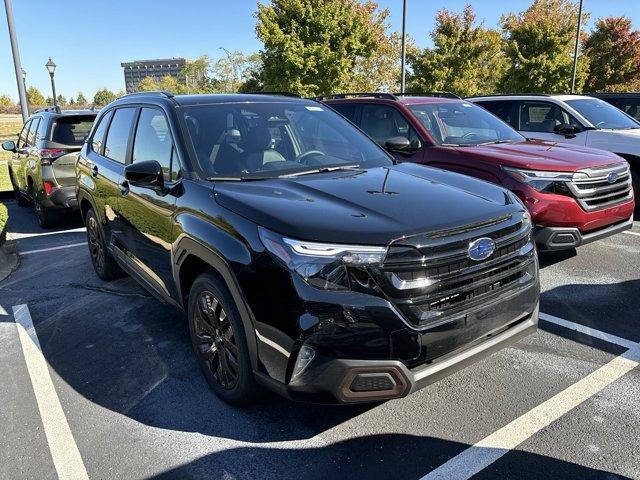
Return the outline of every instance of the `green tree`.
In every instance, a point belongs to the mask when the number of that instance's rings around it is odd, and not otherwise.
[[[93,103],[97,106],[103,106],[108,104],[116,99],[116,95],[111,91],[105,88],[104,88],[97,91],[94,96]]]
[[[41,106],[46,105],[45,98],[40,91],[36,88],[32,86],[28,88],[26,94],[27,98],[27,102],[30,107]]]
[[[260,54],[256,53],[246,55],[239,51],[234,51],[216,61],[212,66],[211,71],[214,82],[214,87],[218,91],[233,93],[244,90],[247,91],[248,82],[258,77],[261,66],[261,59]]]
[[[186,93],[187,89],[186,85],[178,81],[177,77],[167,75],[162,77],[158,83],[158,89],[171,92],[175,94],[181,94]]]
[[[73,96],[69,98],[68,104],[71,106],[75,106],[76,104],[74,97]]]
[[[502,51],[500,31],[485,28],[476,22],[476,16],[471,6],[467,5],[461,14],[453,13],[445,9],[439,11],[436,17],[436,24],[431,36],[434,47],[408,54],[408,63],[413,72],[408,78],[408,91],[418,92],[441,91],[451,91],[463,96],[494,92],[507,68],[507,60]]]
[[[62,106],[67,106],[68,103],[65,97],[61,94],[60,93],[57,97],[57,102],[59,106],[64,107]]]
[[[77,104],[80,105],[87,105],[88,103],[88,102],[85,96],[80,92],[78,92],[76,99]]]
[[[502,89],[507,92],[532,92],[557,93],[570,91],[573,63],[573,53],[578,12],[578,5],[571,0],[535,0],[527,10],[517,15],[511,14],[501,17],[506,54],[509,59],[509,66],[502,82]],[[581,55],[579,59],[576,80],[576,89],[580,90],[585,80],[588,67],[588,57]],[[586,12],[583,16],[583,25],[589,20]]]
[[[204,55],[195,60],[189,60],[183,68],[181,74],[185,76],[186,90],[190,93],[208,93],[210,87],[211,75],[210,77],[211,61],[209,57]]]
[[[640,31],[632,29],[632,22],[627,16],[603,18],[597,21],[594,29],[583,44],[584,55],[589,59],[589,70],[585,85],[585,91],[640,91]]]
[[[307,96],[333,92],[346,89],[352,80],[353,70],[360,59],[373,57],[379,50],[379,41],[386,33],[389,10],[378,10],[378,5],[372,0],[361,2],[357,0],[272,0],[267,4],[258,4],[256,33],[264,45],[261,55],[263,65],[259,78],[264,90],[289,91]]]
[[[157,81],[153,77],[149,76],[142,78],[137,87],[137,91],[152,91],[159,90],[159,86]]]
[[[1,94],[3,95],[0,95],[0,108],[7,108],[11,107],[15,105],[11,97],[5,94]]]

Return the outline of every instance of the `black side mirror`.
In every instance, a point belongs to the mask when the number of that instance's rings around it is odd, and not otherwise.
[[[400,136],[396,136],[398,137],[393,137],[386,140],[385,145],[386,149],[392,152],[396,151],[399,152],[407,152],[412,147],[409,141],[406,137]]]
[[[3,150],[8,151],[15,153],[16,151],[16,146],[15,142],[11,140],[8,140],[4,142],[3,141],[2,146]]]
[[[560,135],[564,135],[568,138],[573,138],[577,132],[578,131],[576,127],[572,125],[563,123],[563,124],[556,125],[554,128],[554,132]]]
[[[162,168],[158,162],[154,160],[149,160],[147,161],[143,161],[135,162],[125,167],[124,172],[125,179],[130,185],[135,186],[152,189],[160,193],[164,193],[165,189],[164,182],[164,177]]]

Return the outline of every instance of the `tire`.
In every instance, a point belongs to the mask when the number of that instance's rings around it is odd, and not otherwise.
[[[192,345],[201,369],[209,385],[219,398],[228,403],[237,406],[245,406],[256,402],[260,396],[260,390],[253,375],[243,324],[234,301],[226,286],[211,273],[206,272],[200,275],[193,283],[189,297],[188,320]]]
[[[90,255],[93,266],[96,273],[101,280],[109,281],[124,276],[125,274],[108,251],[106,245],[104,238],[104,233],[100,223],[93,209],[89,209],[86,214],[86,218],[85,222]]]
[[[42,206],[38,199],[34,197],[34,207],[38,221],[39,226],[44,229],[52,227],[56,225],[59,219],[57,211]]]

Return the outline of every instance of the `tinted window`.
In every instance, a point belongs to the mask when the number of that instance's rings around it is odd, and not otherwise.
[[[172,176],[172,157],[174,157],[174,151],[173,144],[166,117],[160,110],[148,108],[142,108],[136,130],[133,151],[133,162],[139,161],[154,160],[159,162],[164,172],[165,179],[169,180],[177,178],[178,165],[176,160],[173,166],[176,171]]]
[[[518,112],[519,130],[533,132],[554,133],[556,128],[564,124],[570,124],[578,129],[578,131],[582,129],[581,125],[570,115],[558,105],[548,102],[520,102]]]
[[[125,163],[128,141],[135,112],[135,108],[120,108],[115,111],[105,141],[104,156],[121,163]]]
[[[583,99],[567,100],[566,103],[573,108],[584,117],[598,129],[631,129],[640,128],[640,124],[622,113],[619,109],[602,100],[594,98],[585,98]]]
[[[52,142],[73,146],[78,146],[83,144],[91,129],[95,117],[93,116],[79,117],[58,117],[54,124],[51,137]]]
[[[513,114],[514,108],[514,102],[510,101],[492,101],[490,102],[477,102],[477,104],[489,111],[504,121],[508,123],[515,128],[518,128],[517,120]]]
[[[465,146],[492,143],[524,141],[524,138],[509,125],[479,106],[465,101],[449,102],[410,105],[409,107],[416,117],[431,134],[438,144],[450,146]]]
[[[32,120],[28,120],[24,125],[22,129],[18,139],[17,148],[24,148],[24,147],[26,143],[27,136],[29,129]]]
[[[181,109],[201,171],[205,177],[263,178],[333,167],[372,167],[392,164],[389,156],[345,119],[327,107],[307,102],[278,102],[222,104],[182,107]]]
[[[27,137],[27,141],[26,142],[27,146],[35,146],[37,137],[37,131],[40,121],[40,117],[37,117],[32,120]]]
[[[384,146],[385,142],[391,138],[400,136],[408,139],[412,148],[416,149],[421,147],[422,143],[415,130],[411,127],[406,119],[399,111],[392,107],[385,105],[374,105],[363,105],[362,110],[361,128],[380,145]]]
[[[108,111],[100,120],[96,128],[92,138],[91,147],[93,151],[99,154],[103,154],[102,150],[105,133],[106,129],[109,124],[109,121],[114,111]]]
[[[357,105],[353,104],[334,104],[330,106],[348,119],[348,120],[355,124],[356,122],[356,115]]]

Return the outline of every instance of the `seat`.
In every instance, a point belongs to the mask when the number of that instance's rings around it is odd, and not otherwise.
[[[254,172],[260,170],[265,163],[282,162],[287,161],[279,152],[271,148],[272,139],[271,134],[268,128],[265,124],[258,124],[249,130],[246,136],[244,143],[243,164],[247,172]]]

